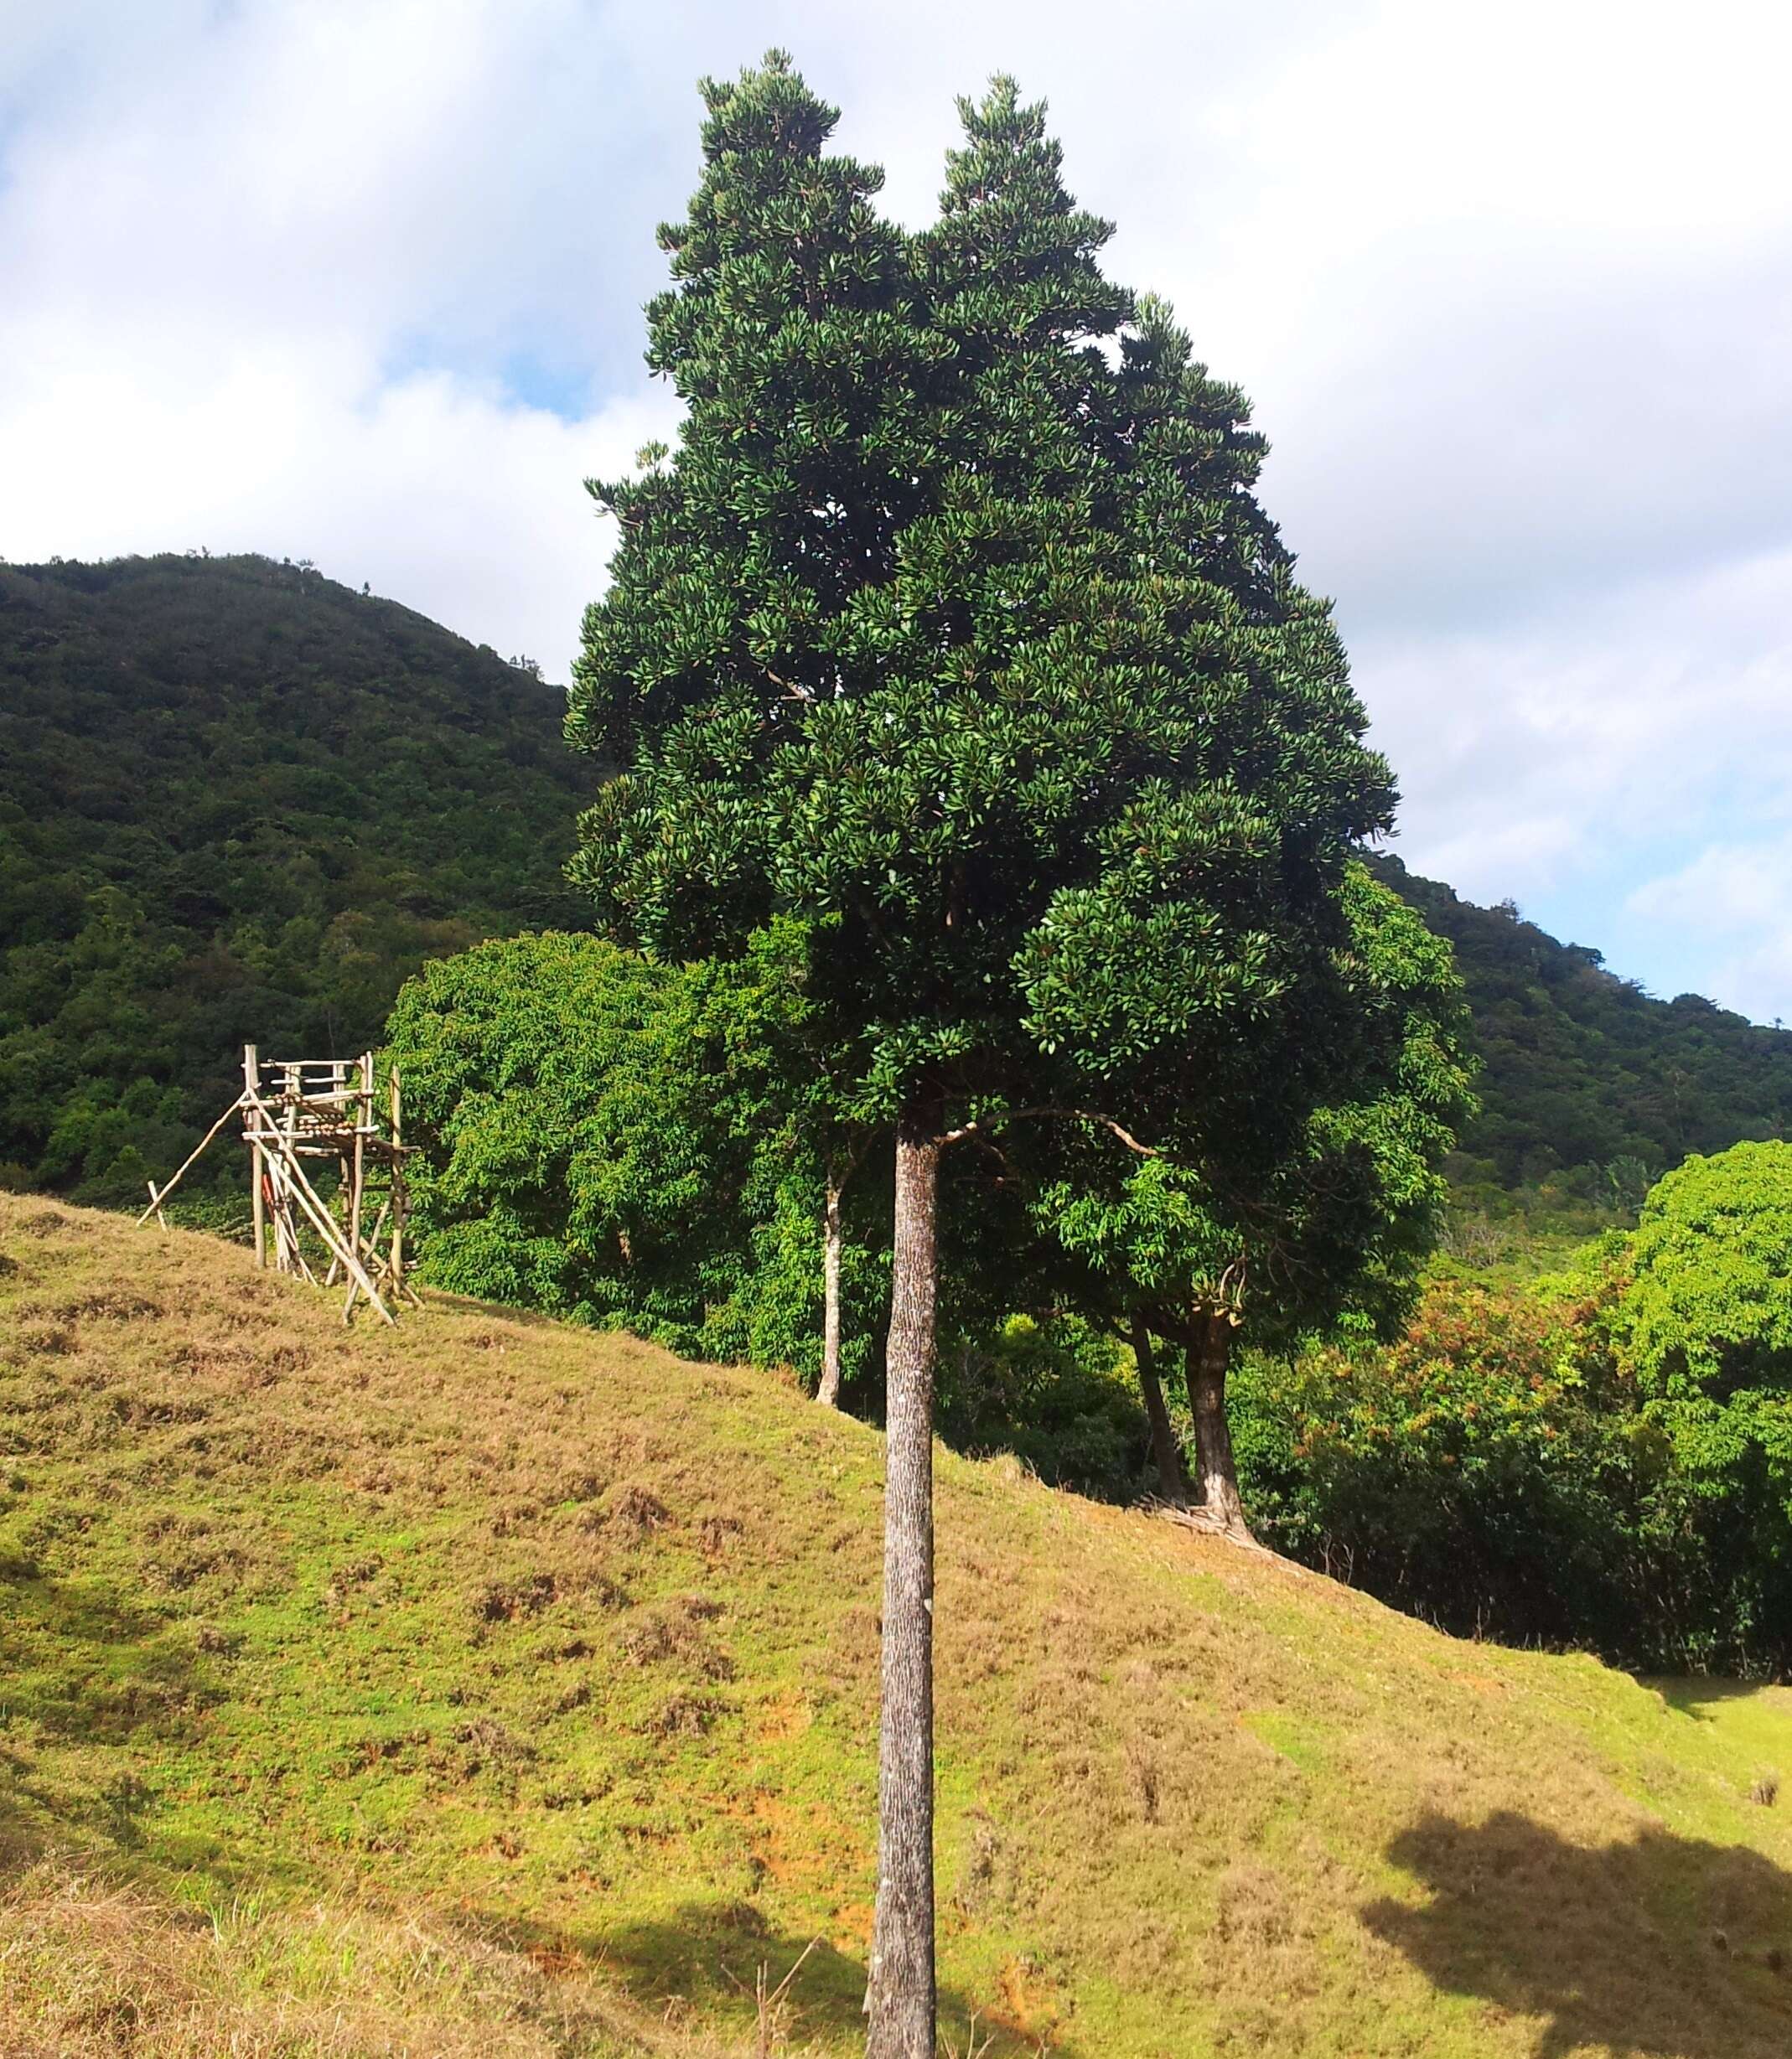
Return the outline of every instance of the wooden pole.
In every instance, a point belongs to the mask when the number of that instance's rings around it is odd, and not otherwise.
[[[404,1233],[407,1198],[402,1161],[401,1115],[401,1094],[399,1068],[395,1062],[391,1068],[389,1084],[391,1156],[390,1192],[391,1218],[390,1264],[395,1290],[403,1286]]]
[[[353,1139],[347,1213],[347,1246],[359,1260],[362,1253],[362,1218],[365,1161],[365,1137],[372,1125],[374,1084],[372,1053],[364,1053],[358,1064],[359,1088],[352,1105]],[[344,1310],[344,1322],[347,1322],[353,1309],[355,1286],[351,1279]]]
[[[264,1153],[258,1138],[251,1145],[251,1195],[254,1246],[257,1269],[265,1270],[267,1264],[266,1205],[264,1189]],[[244,1046],[243,1070],[246,1094],[256,1092],[259,1084],[258,1048],[251,1043]]]
[[[292,1194],[327,1247],[339,1256],[360,1289],[386,1322],[394,1323],[396,1319],[381,1298],[357,1256],[350,1252],[323,1202],[310,1184],[295,1154],[288,1152],[284,1169]]]
[[[345,1232],[348,1221],[350,1167],[349,1151],[345,1148],[339,1154],[339,1178],[337,1189],[330,1205],[333,1220],[339,1209]],[[339,1103],[344,1091],[346,1068],[341,1062],[332,1061],[329,1067],[329,1084],[326,1097],[333,1103]],[[324,1284],[327,1289],[336,1285],[339,1266],[339,1259],[333,1252]]]
[[[175,1187],[242,1105],[240,1100],[232,1104],[212,1126],[200,1143],[137,1219],[137,1226],[141,1226],[152,1213],[156,1213],[171,1193]]]

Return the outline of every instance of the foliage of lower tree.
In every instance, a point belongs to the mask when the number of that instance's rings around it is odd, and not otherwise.
[[[1792,1668],[1792,1147],[1770,1142],[1692,1160],[1657,1184],[1634,1236],[1608,1235],[1567,1274],[1526,1286],[1437,1280],[1402,1337],[1378,1351],[1332,1346],[1246,1358],[1234,1384],[1232,1420],[1244,1491],[1261,1531],[1279,1546],[1460,1633],[1593,1648],[1621,1663],[1655,1669],[1782,1674]]]
[[[815,1377],[821,1333],[821,1164],[802,1136],[791,1076],[805,1011],[801,939],[788,926],[765,933],[741,961],[666,967],[589,936],[547,933],[493,942],[429,966],[403,988],[387,1028],[387,1056],[401,1068],[409,1132],[422,1148],[412,1188],[421,1259],[438,1285],[603,1327],[625,1326],[692,1355],[790,1364]],[[848,1374],[862,1378],[879,1333],[887,1278],[874,1234],[848,1239],[845,1284]]]
[[[1628,1281],[1613,1319],[1616,1348],[1634,1371],[1651,1420],[1668,1438],[1681,1473],[1751,1560],[1771,1549],[1778,1572],[1781,1621],[1792,1622],[1792,1144],[1743,1143],[1711,1157],[1694,1157],[1663,1178],[1650,1195],[1626,1255]]]
[[[1448,1192],[1440,1169],[1460,1123],[1473,1110],[1460,986],[1448,949],[1360,863],[1350,864],[1334,900],[1335,928],[1315,929],[1313,960],[1258,1032],[1222,1051],[1172,1051],[1141,1067],[1133,1093],[1161,1146],[1152,1156],[1112,1171],[1083,1151],[1064,1153],[1064,1172],[1039,1186],[1040,1220],[1085,1273],[1085,1289],[1132,1339],[1158,1441],[1161,1488],[1168,1499],[1182,1498],[1175,1456],[1166,1458],[1154,1374],[1168,1353],[1180,1357],[1194,1430],[1198,1498],[1230,1529],[1246,1526],[1229,1442],[1225,1383],[1235,1343],[1267,1348],[1345,1327],[1364,1336],[1392,1334],[1409,1311]]]

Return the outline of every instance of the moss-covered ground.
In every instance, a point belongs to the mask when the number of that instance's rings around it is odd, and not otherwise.
[[[0,2048],[9,2054],[684,2054],[855,2050],[872,1892],[880,1440],[764,1375],[686,1364],[650,1346],[438,1299],[395,1331],[340,1326],[334,1298],[255,1270],[233,1246],[0,1195]],[[954,2048],[1139,2059],[1223,2055],[1655,2055],[1751,2059],[1792,2050],[1792,1796],[1764,1799],[1792,1768],[1792,1691],[1630,1680],[1591,1661],[1458,1643],[1282,1561],[941,1454],[939,1591],[942,1983]]]

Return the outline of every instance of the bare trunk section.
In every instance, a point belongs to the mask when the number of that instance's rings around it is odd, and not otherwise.
[[[823,1359],[816,1399],[825,1405],[838,1408],[841,1384],[842,1182],[831,1165],[828,1171],[824,1215],[824,1323]]]
[[[1187,1360],[1189,1399],[1195,1423],[1198,1471],[1202,1504],[1210,1518],[1230,1532],[1248,1538],[1251,1534],[1237,1487],[1235,1461],[1225,1410],[1225,1384],[1234,1328],[1225,1315],[1211,1314],[1197,1317],[1191,1336]]]
[[[1177,1507],[1187,1504],[1188,1494],[1182,1455],[1168,1413],[1157,1368],[1149,1327],[1142,1315],[1135,1310],[1131,1319],[1131,1338],[1149,1427],[1162,1498]]]
[[[942,1115],[936,1098],[921,1095],[906,1109],[897,1129],[891,1313],[887,1348],[887,1467],[879,1780],[879,1861],[867,2011],[869,2021],[866,2059],[935,2059],[936,2001],[933,1856],[933,1583],[932,1430],[937,1278],[937,1189]]]

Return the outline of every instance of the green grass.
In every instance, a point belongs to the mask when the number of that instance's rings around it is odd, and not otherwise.
[[[235,1248],[13,1196],[0,1198],[0,2046],[18,2052],[564,2054],[758,2050],[758,1971],[774,1984],[810,1946],[764,2049],[856,2050],[872,1888],[881,1442],[763,1375],[687,1365],[644,1344],[438,1299],[396,1332],[340,1327],[334,1299],[254,1270]],[[1459,1643],[1271,1557],[1043,1489],[1013,1463],[941,1456],[939,1589],[942,1976],[950,2037],[1111,2059],[1233,2055],[1783,2054],[1792,2037],[1792,1805],[1748,1799],[1764,1767],[1792,1774],[1792,1694],[1628,1679],[1592,1662]]]

